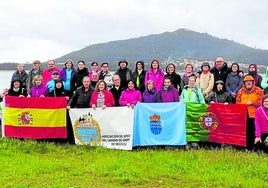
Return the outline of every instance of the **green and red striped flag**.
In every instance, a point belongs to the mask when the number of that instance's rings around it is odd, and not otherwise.
[[[67,138],[66,123],[66,111],[67,101],[65,97],[49,98],[36,98],[18,97],[14,97],[6,96],[5,99],[5,106],[3,119],[4,121],[4,134],[6,137],[23,138],[35,139],[50,138]]]
[[[195,141],[206,141],[227,144],[242,146],[246,146],[246,121],[247,109],[246,105],[236,104],[229,104],[215,103],[209,105],[205,104],[187,103],[186,108],[186,138],[188,142]]]

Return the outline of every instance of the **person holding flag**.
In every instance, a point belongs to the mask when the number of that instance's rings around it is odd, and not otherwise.
[[[254,78],[250,75],[246,75],[244,78],[243,83],[244,81],[243,87],[238,91],[236,99],[236,104],[246,104],[247,106],[247,113],[246,134],[246,143],[247,149],[252,150],[254,146],[255,133],[255,129],[254,122],[256,109],[261,105],[261,100],[263,96],[263,91],[259,87],[255,86]]]
[[[255,137],[254,144],[261,149],[266,153],[268,153],[268,95],[264,95],[262,99],[262,105],[256,109],[255,118]]]

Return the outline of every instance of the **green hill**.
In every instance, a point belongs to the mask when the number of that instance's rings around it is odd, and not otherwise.
[[[90,45],[80,50],[71,52],[56,59],[56,63],[62,63],[71,58],[75,64],[80,60],[84,60],[86,62],[96,61],[100,63],[106,61],[110,63],[110,70],[117,70],[117,62],[121,59],[126,59],[130,64],[130,68],[134,68],[134,63],[138,60],[144,60],[148,65],[153,59],[157,59],[161,62],[168,60],[180,60],[184,58],[198,60],[213,60],[218,56],[223,56],[228,61],[233,61],[246,64],[251,63],[256,63],[260,65],[268,65],[268,50],[256,49],[230,40],[217,38],[206,33],[202,33],[184,29],[179,29],[173,32],[165,32],[161,34],[154,34],[137,38],[134,38]],[[0,64],[0,70],[12,69],[16,69],[16,65],[12,63],[8,63],[4,64]],[[26,69],[30,69],[32,64],[25,64]],[[46,63],[41,66],[46,68]]]
[[[196,32],[185,29],[180,29],[173,32],[167,32],[160,34],[155,34],[142,37],[125,40],[112,41],[106,43],[94,44],[77,51],[71,52],[55,60],[58,62],[64,62],[66,59],[71,58],[76,62],[79,60],[83,60],[87,62],[94,61],[101,62],[105,61],[112,62],[116,62],[123,58],[130,62],[134,62],[138,60],[143,60],[148,63],[153,59],[165,60],[169,59],[188,58],[202,60],[213,60],[217,56],[222,56],[227,60],[234,60],[232,61],[247,63],[268,64],[268,50],[263,50],[252,48],[242,44],[229,40],[217,38],[205,33]]]

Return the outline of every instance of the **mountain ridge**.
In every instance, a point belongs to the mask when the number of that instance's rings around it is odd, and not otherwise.
[[[188,58],[202,60],[211,60],[218,56],[222,56],[226,59],[232,61],[247,63],[267,64],[268,56],[268,50],[256,49],[236,42],[232,40],[222,39],[208,34],[189,30],[184,28],[185,29],[179,29],[172,32],[164,32],[159,34],[155,34],[122,40],[118,40],[95,44],[86,47],[76,51],[71,52],[56,59],[57,62],[64,62],[66,59],[71,58],[76,62],[79,60],[103,62],[103,61],[116,62],[123,58],[131,62],[134,62],[142,59],[148,63],[153,59],[158,59],[162,61],[169,59]]]
[[[109,63],[111,70],[115,70],[118,68],[117,63],[120,59],[126,59],[133,68],[136,61],[143,60],[147,66],[153,59],[157,59],[164,65],[170,61],[175,61],[181,63],[186,59],[186,61],[196,60],[199,61],[213,61],[218,56],[222,56],[226,61],[235,62],[242,64],[246,64],[255,63],[259,65],[268,65],[268,50],[258,49],[250,47],[228,39],[222,39],[209,34],[190,30],[185,28],[181,28],[171,32],[167,31],[159,34],[153,34],[121,40],[115,40],[102,43],[94,44],[85,47],[79,50],[73,51],[55,59],[57,64],[62,64],[68,59],[72,59],[75,65],[76,65],[79,60],[83,60],[87,63],[95,61],[101,63],[105,61]],[[12,70],[16,68],[16,63],[0,63],[0,70]],[[26,69],[31,69],[31,63],[25,65]],[[46,62],[42,62],[42,67],[46,67]]]

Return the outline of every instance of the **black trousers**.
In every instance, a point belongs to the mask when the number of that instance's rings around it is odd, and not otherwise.
[[[248,116],[247,120],[246,129],[246,148],[250,150],[252,150],[254,148],[255,132],[255,126],[254,122],[255,118],[249,118]]]
[[[264,143],[264,142],[268,136],[268,133],[263,133],[261,136],[261,141],[263,142],[256,143],[255,148],[255,150],[262,150],[266,153],[268,153],[268,143]]]
[[[69,115],[69,111],[67,109],[67,115],[66,119],[67,127],[67,142],[70,144],[75,144],[75,142],[73,130],[71,120]]]

